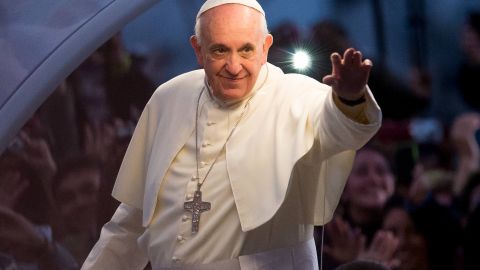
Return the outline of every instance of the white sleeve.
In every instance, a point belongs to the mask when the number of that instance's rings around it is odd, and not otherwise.
[[[137,242],[138,237],[143,233],[144,229],[142,226],[142,211],[129,206],[122,202],[112,217],[110,221],[103,226],[99,240],[95,245],[82,266],[81,270],[93,269],[97,270],[108,269],[114,269],[118,270],[125,269],[133,270],[138,269],[144,269],[148,261],[146,254],[139,249]]]
[[[324,105],[320,107],[319,112],[315,118],[314,126],[318,127],[318,132],[317,136],[320,140],[322,158],[325,159],[343,151],[352,150],[357,150],[367,143],[380,128],[382,119],[382,113],[371,92],[367,86],[366,97],[366,101],[365,114],[370,123],[366,124],[361,124],[347,117],[335,104],[333,100],[331,89],[326,97]]]

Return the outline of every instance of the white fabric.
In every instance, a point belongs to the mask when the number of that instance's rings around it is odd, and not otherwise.
[[[366,114],[371,123],[364,125],[354,122],[341,113],[334,103],[330,87],[304,76],[296,74],[284,74],[278,67],[268,64],[269,78],[264,87],[260,89],[251,103],[254,112],[241,123],[226,146],[227,169],[243,231],[251,230],[270,220],[284,201],[294,166],[303,156],[305,170],[298,169],[297,177],[302,178],[302,198],[305,209],[305,224],[324,224],[330,220],[337,205],[352,164],[355,150],[365,144],[378,129],[381,121],[381,112],[368,90]],[[204,70],[197,70],[179,76],[162,85],[153,95],[141,116],[119,172],[113,192],[113,196],[122,202],[143,210],[143,226],[149,226],[156,206],[156,200],[161,183],[174,158],[193,132],[196,99],[204,85]]]
[[[235,204],[234,197],[229,180],[225,156],[225,152],[222,147],[231,131],[236,124],[245,108],[245,117],[249,116],[248,99],[231,107],[221,107],[208,93],[204,93],[200,101],[200,110],[198,130],[199,144],[199,174],[201,181],[205,181],[202,187],[203,200],[210,202],[213,210],[202,213],[200,220],[201,224],[199,232],[193,235],[191,231],[191,214],[183,209],[184,200],[191,200],[196,187],[196,181],[191,179],[196,175],[195,148],[195,132],[193,132],[185,145],[174,159],[160,187],[157,206],[151,223],[139,239],[140,247],[148,253],[151,264],[156,268],[162,269],[177,266],[204,265],[239,257],[244,254],[260,253],[266,250],[277,249],[287,246],[292,246],[311,238],[313,229],[312,225],[298,224],[298,219],[291,219],[292,209],[299,209],[298,199],[288,199],[274,217],[261,227],[247,232],[242,232]],[[220,154],[207,179],[203,180],[207,171],[216,158],[217,154]],[[266,72],[262,72],[259,77],[259,82],[263,81]],[[292,186],[290,194],[294,194]]]
[[[238,258],[208,264],[187,266],[181,267],[182,270],[238,270],[242,269],[255,270],[318,270],[318,262],[314,240],[315,239],[310,239],[310,240],[299,243],[293,246],[273,250],[254,254],[241,256]],[[156,270],[178,270],[178,267],[169,267],[167,268],[153,268]]]
[[[244,242],[246,234],[242,232],[235,205],[234,199],[228,178],[226,167],[225,152],[222,147],[233,126],[238,119],[243,108],[241,104],[234,109],[221,108],[205,92],[200,103],[201,112],[199,122],[199,174],[202,181],[218,153],[221,154],[208,176],[202,187],[202,199],[211,203],[212,210],[201,213],[199,233],[191,234],[191,213],[184,210],[183,205],[186,200],[192,200],[197,183],[194,179],[196,173],[195,150],[195,132],[193,132],[186,144],[176,156],[161,185],[158,197],[158,203],[151,223],[139,239],[140,246],[150,254],[150,260],[155,269],[181,265],[206,264],[238,257]]]
[[[378,129],[381,119],[379,108],[368,89],[366,114],[371,124],[365,125],[354,122],[341,113],[334,104],[330,87],[304,76],[296,74],[285,74],[274,66],[267,64],[262,68],[268,70],[268,80],[252,99],[248,112],[227,144],[222,166],[228,177],[240,225],[236,231],[245,235],[240,252],[230,254],[242,256],[289,246],[311,239],[313,224],[323,224],[329,221],[338,202],[353,161],[354,150],[360,148]],[[138,258],[127,258],[134,261],[142,261],[145,254],[151,259],[156,250],[144,243],[159,241],[163,236],[161,230],[147,236],[148,232],[157,221],[156,217],[167,211],[156,199],[165,200],[163,188],[168,188],[171,169],[175,159],[191,138],[194,128],[197,97],[204,85],[205,74],[201,69],[180,76],[160,86],[147,105],[140,119],[124,159],[112,194],[124,204],[128,204],[135,213],[120,235],[113,234],[109,229],[123,226],[107,224],[97,246],[89,257],[87,269],[117,269],[104,263],[114,256],[116,261],[127,260],[117,250],[132,250],[131,255],[140,254]],[[204,244],[200,240],[196,246],[199,250],[197,255],[210,253],[213,247],[233,250],[236,244],[225,241]],[[200,231],[217,229],[219,234],[229,231],[212,221],[204,221],[207,214],[203,214],[200,225]],[[176,240],[165,241],[163,247],[175,250]],[[166,223],[179,224],[180,214],[176,216]],[[177,204],[182,208],[183,198],[177,198]],[[136,243],[141,235],[140,248]],[[215,260],[226,259],[220,255]],[[211,212],[216,209],[213,205]]]
[[[121,203],[112,217],[110,221],[103,226],[100,237],[80,269],[90,269],[101,270],[105,269],[126,270],[132,270],[136,269],[143,270],[148,261],[147,254],[140,250],[136,244],[137,239],[144,229],[141,224],[142,212],[123,203]]]
[[[281,248],[249,255],[241,256],[239,258],[241,269],[254,270],[318,270],[318,262],[316,249],[314,240],[312,237],[310,240],[302,242],[290,247]]]
[[[197,19],[206,11],[215,7],[226,4],[239,4],[247,6],[257,10],[265,16],[265,13],[263,9],[260,5],[256,0],[207,0],[201,7],[198,12],[196,18]]]

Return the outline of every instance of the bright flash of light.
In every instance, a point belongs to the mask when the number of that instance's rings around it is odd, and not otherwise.
[[[292,56],[292,63],[294,68],[301,71],[305,70],[310,68],[311,64],[311,57],[306,51],[302,50],[297,50]]]

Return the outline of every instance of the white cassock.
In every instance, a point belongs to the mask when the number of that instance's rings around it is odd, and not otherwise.
[[[364,113],[370,123],[361,124],[349,119],[335,105],[330,87],[308,77],[297,74],[284,74],[279,68],[267,63],[262,68],[251,98],[233,105],[222,105],[211,97],[206,89],[198,100],[205,85],[205,74],[203,70],[197,70],[179,76],[160,86],[149,101],[141,116],[119,172],[112,195],[122,203],[110,221],[104,226],[99,240],[81,269],[142,269],[148,260],[154,269],[318,269],[312,226],[324,224],[330,220],[337,205],[353,162],[355,151],[364,145],[380,127],[381,112],[369,89]],[[197,101],[199,110],[198,124],[199,174],[201,181],[214,163],[202,187],[203,201],[211,202],[211,210],[201,213],[199,233],[191,234],[191,215],[183,208],[185,200],[190,200],[196,186],[195,128]],[[224,143],[245,108],[244,115],[224,148]]]

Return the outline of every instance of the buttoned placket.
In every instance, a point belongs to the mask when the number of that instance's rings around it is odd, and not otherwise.
[[[200,113],[198,126],[199,130],[198,146],[199,148],[199,177],[202,182],[205,175],[213,162],[219,151],[221,151],[228,134],[229,129],[228,118],[224,115],[229,112],[221,108],[210,99]],[[188,238],[195,237],[191,232],[191,213],[186,211],[182,216],[178,232],[175,241],[175,246],[173,254],[171,258],[172,265],[177,265],[181,264],[183,254],[179,254],[177,246],[185,244],[188,244]],[[197,188],[196,167],[187,183],[185,198],[185,201],[192,201],[194,192]],[[219,129],[217,123],[224,120],[225,124]]]

